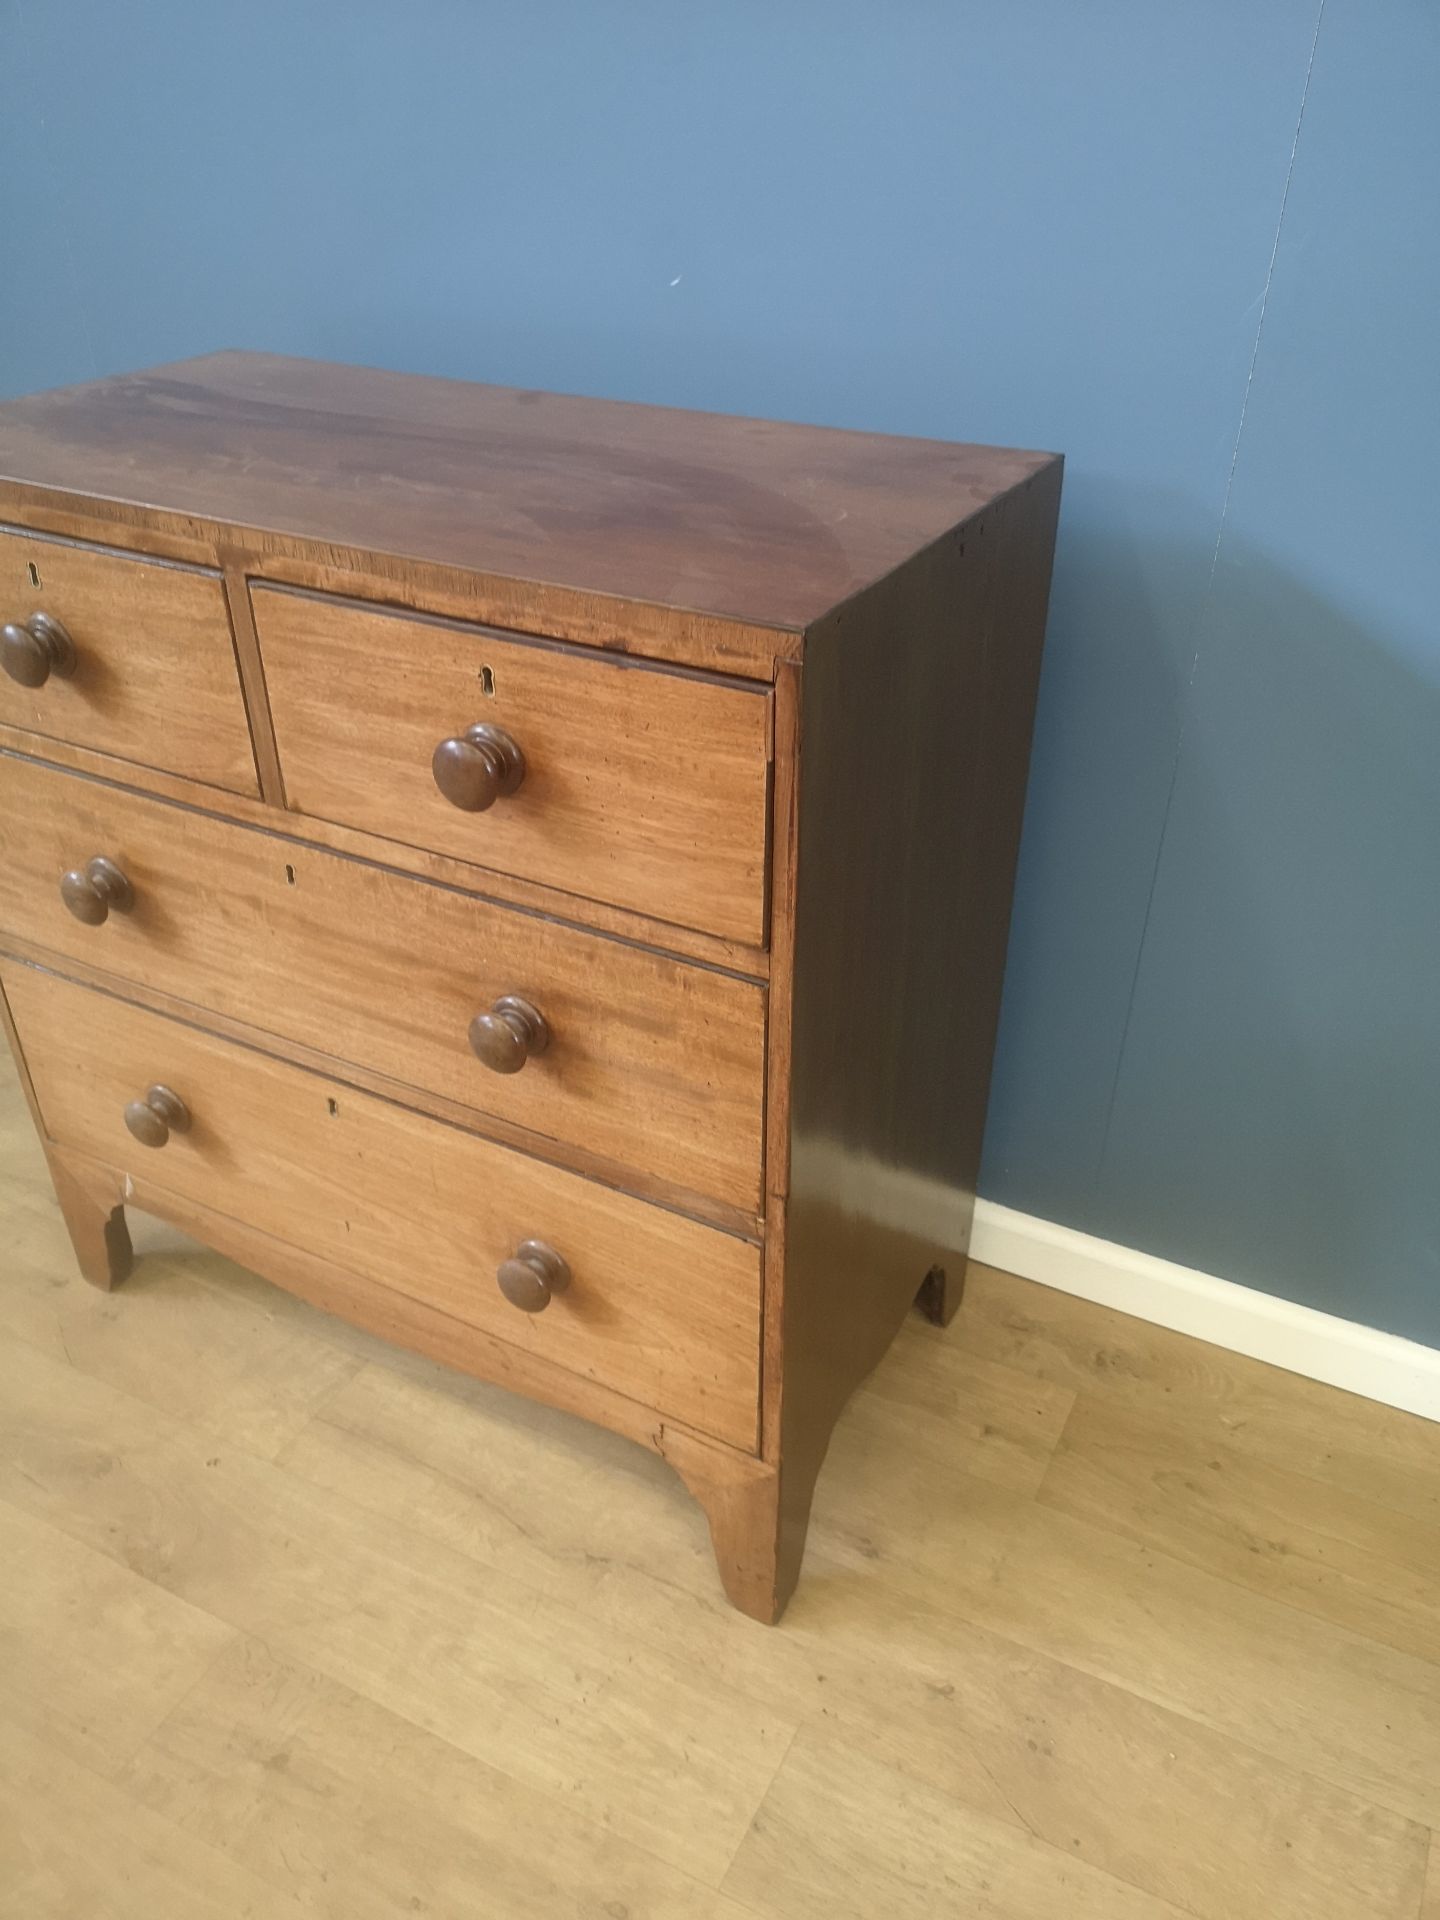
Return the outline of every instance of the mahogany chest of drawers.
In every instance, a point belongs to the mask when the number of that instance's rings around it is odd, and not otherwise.
[[[729,1597],[759,1619],[777,1618],[797,1579],[811,1495],[834,1421],[913,1303],[945,1320],[961,1289],[1003,966],[1060,484],[1057,457],[689,414],[227,352],[0,406],[0,972],[6,1024],[82,1270],[101,1287],[125,1277],[129,1205],[166,1217],[285,1288],[447,1362],[608,1425],[661,1453],[704,1506]]]

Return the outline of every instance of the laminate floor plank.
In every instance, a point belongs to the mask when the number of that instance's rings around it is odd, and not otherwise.
[[[984,1915],[987,1920],[1033,1920],[1040,1914],[1063,1914],[1067,1920],[1186,1920],[1182,1909],[1138,1891],[1017,1828],[961,1808],[947,1797],[823,1737],[802,1736],[791,1750],[729,1873],[724,1887],[770,1920],[875,1920],[931,1920],[935,1914]]]
[[[1440,1820],[1440,1667],[1305,1613],[1110,1532],[1037,1505],[1023,1518],[989,1582],[963,1596],[966,1616],[1022,1643],[1142,1695],[1425,1826]]]
[[[303,1323],[223,1284],[232,1267],[218,1255],[185,1243],[177,1234],[137,1231],[137,1269],[123,1287],[110,1293],[57,1280],[71,1254],[62,1224],[39,1214],[12,1216],[4,1286],[0,1288],[0,1336],[22,1339],[54,1358],[265,1457],[272,1457],[309,1421],[324,1399],[363,1364],[363,1354],[315,1336]]]
[[[1074,1391],[1016,1368],[970,1353],[964,1341],[916,1316],[906,1323],[891,1350],[861,1393],[873,1421],[888,1412],[893,1432],[977,1478],[1024,1494],[1037,1491],[1074,1405]]]
[[[137,1803],[130,1795],[0,1714],[0,1790],[6,1812],[0,1816],[0,1911],[24,1920],[302,1920],[307,1910],[301,1903]]]
[[[1162,1426],[1143,1414],[1113,1408],[1101,1394],[1081,1395],[1040,1489],[1041,1503],[1154,1547],[1183,1562],[1436,1663],[1440,1658],[1440,1515],[1432,1526],[1308,1472],[1276,1465],[1238,1443],[1180,1424]]]
[[[340,1920],[386,1920],[411,1911],[438,1920],[472,1920],[482,1888],[485,1910],[512,1920],[545,1920],[558,1913],[579,1920],[681,1920],[742,1920],[733,1903],[583,1818],[570,1798],[526,1786],[339,1683],[242,1636],[175,1708],[124,1769],[120,1782],[141,1802],[278,1889],[297,1892],[309,1911]]]
[[[228,1625],[260,1638],[532,1785],[564,1797],[594,1820],[701,1878],[717,1876],[735,1849],[794,1732],[793,1724],[734,1697],[693,1664],[669,1658],[618,1626],[600,1624],[564,1600],[484,1567],[393,1521],[385,1521],[213,1436],[15,1342],[0,1348],[0,1496]]]
[[[124,1564],[0,1500],[0,1715],[21,1731],[42,1735],[59,1754],[106,1772],[122,1763],[235,1636],[232,1628],[157,1586]]]
[[[808,1914],[975,1915],[977,1920],[1440,1920],[1440,1687],[1432,1634],[1440,1443],[1435,1427],[981,1268],[946,1333],[914,1318],[842,1420],[820,1483],[804,1576],[781,1628],[765,1631],[723,1604],[701,1514],[662,1461],[616,1437],[383,1346],[153,1224],[132,1221],[143,1259],[129,1285],[107,1297],[78,1280],[18,1088],[0,1072],[0,1740],[11,1818],[0,1842],[0,1908],[86,1918],[497,1913],[518,1920],[803,1920]]]
[[[1114,1411],[1133,1411],[1162,1430],[1175,1427],[1243,1449],[1248,1457],[1321,1479],[1326,1484],[1428,1525],[1440,1525],[1440,1436],[1434,1423],[994,1269],[972,1265],[958,1327],[966,1350],[1079,1393],[1093,1393]]]
[[[574,1423],[432,1369],[401,1373],[372,1367],[349,1381],[285,1455],[288,1468],[524,1579],[544,1579],[597,1616],[622,1622],[775,1711],[836,1729],[865,1752],[995,1818],[1016,1823],[1165,1897],[1225,1920],[1259,1883],[1270,1887],[1274,1920],[1350,1920],[1393,1912],[1392,1887],[1418,1877],[1422,1830],[1197,1720],[935,1608],[967,1586],[984,1595],[1012,1537],[1015,1502],[967,1474],[940,1482],[936,1458],[874,1429],[875,1395],[863,1395],[844,1425],[818,1497],[814,1549],[782,1632],[759,1636],[716,1598],[702,1527],[690,1525],[666,1470],[623,1442],[595,1450],[594,1473],[574,1471]],[[911,1575],[917,1554],[940,1568],[935,1594]],[[529,1498],[536,1476],[556,1489],[542,1516]],[[926,1504],[944,1517],[917,1546]],[[904,1571],[911,1608],[897,1607],[895,1578]],[[614,1529],[618,1485],[624,1484],[626,1525]],[[993,1532],[989,1556],[975,1545],[987,1520]]]

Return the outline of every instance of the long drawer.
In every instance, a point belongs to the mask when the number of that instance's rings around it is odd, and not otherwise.
[[[769,691],[476,628],[259,586],[252,593],[288,803],[298,811],[752,945],[763,945],[771,705]],[[478,726],[515,753],[514,778],[490,783],[467,731]]]
[[[760,1199],[765,1007],[760,985],[371,865],[10,755],[0,753],[0,931],[381,1074],[750,1212]],[[518,1071],[491,1071],[472,1050],[471,1023],[485,1016],[484,1040],[511,1066],[495,1006],[516,997],[540,1013],[549,1037],[543,1052],[528,1050]],[[62,898],[63,875],[84,876],[96,858],[112,863],[134,895],[129,911],[110,906],[100,925],[78,920]]]
[[[755,1445],[760,1335],[760,1255],[755,1246],[251,1049],[12,961],[0,973],[48,1134],[59,1143],[121,1170],[140,1161],[156,1185],[305,1249],[742,1448]],[[522,1309],[501,1290],[501,1278],[513,1289],[534,1285]]]
[[[0,621],[7,629],[3,645],[5,672],[0,675],[0,722],[252,797],[259,789],[225,594],[216,573],[19,532],[0,531]],[[50,638],[59,623],[58,654]]]

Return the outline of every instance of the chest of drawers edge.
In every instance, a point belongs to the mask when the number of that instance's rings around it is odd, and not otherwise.
[[[760,1422],[755,1454],[738,1451],[585,1381],[579,1387],[526,1356],[471,1350],[434,1314],[394,1324],[393,1304],[313,1256],[284,1258],[241,1224],[191,1215],[176,1222],[310,1299],[426,1351],[625,1432],[667,1458],[706,1511],[726,1593],[747,1614],[776,1620],[797,1580],[814,1482],[845,1400],[883,1354],[912,1302],[943,1323],[959,1301],[996,1026],[1062,467],[1054,458],[801,631],[708,621],[688,630],[605,606],[604,637],[653,658],[772,681],[774,705]],[[225,581],[265,807],[284,802],[248,592],[251,580],[401,603],[399,576],[366,567],[364,555],[315,557],[227,528],[156,529],[104,502],[3,485],[0,518],[40,533],[216,567]],[[107,1285],[128,1263],[123,1206],[165,1199],[46,1143],[55,1185],[87,1277]],[[597,609],[566,604],[558,615],[434,573],[419,610],[595,643]]]

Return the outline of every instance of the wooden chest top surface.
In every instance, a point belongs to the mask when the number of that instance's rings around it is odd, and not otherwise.
[[[127,520],[161,531],[275,534],[343,553],[375,552],[395,559],[796,632],[1053,462],[1047,454],[810,427],[527,391],[230,350],[0,405],[0,519],[77,499],[113,501]]]

